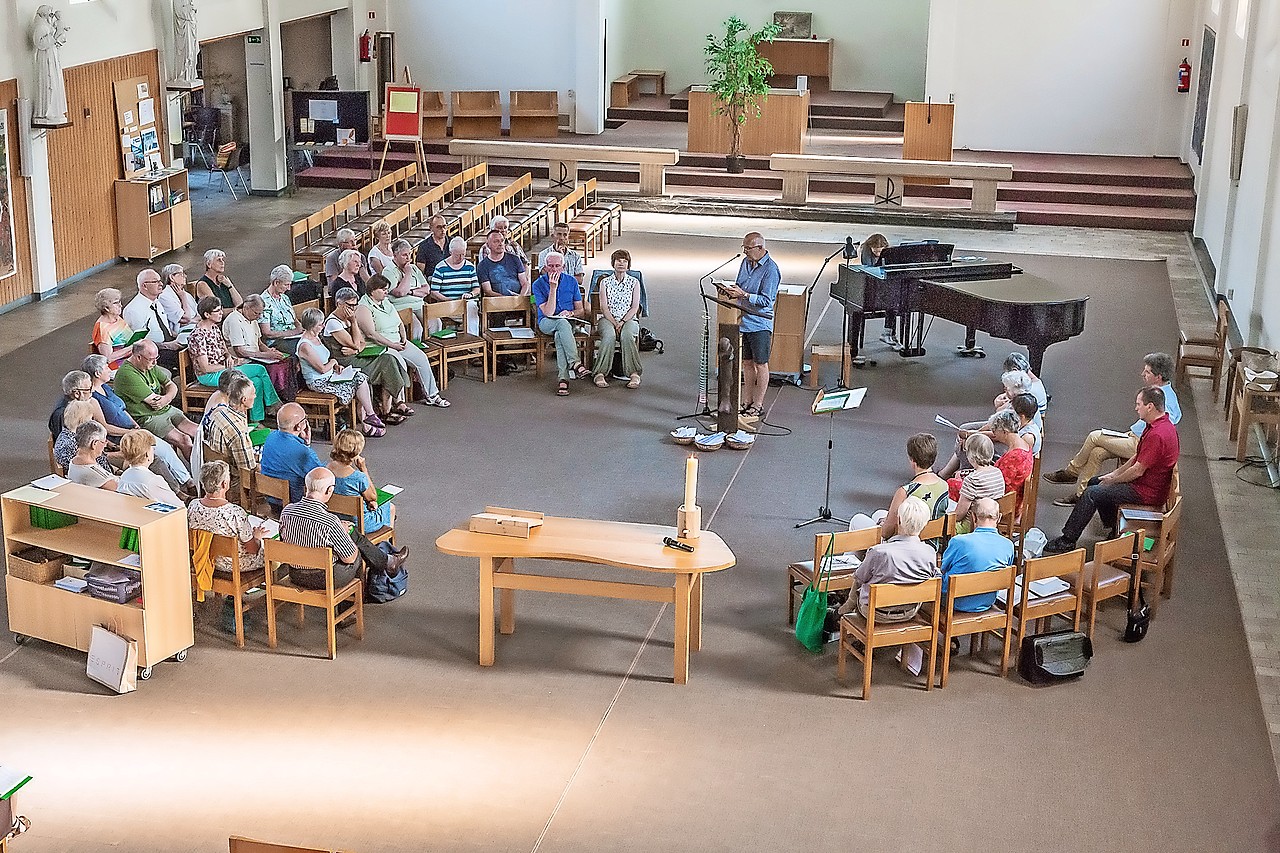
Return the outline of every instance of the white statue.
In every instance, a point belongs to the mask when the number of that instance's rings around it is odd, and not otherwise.
[[[197,70],[197,57],[199,49],[197,34],[197,11],[193,0],[174,0],[173,4],[176,57],[175,80],[192,84],[198,79]]]
[[[33,103],[33,123],[44,125],[64,125],[68,123],[66,92],[59,50],[66,42],[66,34],[70,28],[61,25],[57,11],[50,5],[45,4],[38,7],[32,33],[32,40],[35,51],[36,76]]]

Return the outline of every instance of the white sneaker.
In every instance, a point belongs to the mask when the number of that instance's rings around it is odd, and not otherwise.
[[[892,329],[885,329],[880,336],[880,341],[894,349],[900,349],[901,345]]]

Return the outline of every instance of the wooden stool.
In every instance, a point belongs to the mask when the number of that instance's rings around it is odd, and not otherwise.
[[[840,376],[842,383],[847,377],[850,364],[850,351],[847,343],[838,345],[816,345],[811,348],[810,363],[810,368],[807,387],[815,390],[819,387],[818,376],[821,365],[825,362],[832,361],[840,364]]]

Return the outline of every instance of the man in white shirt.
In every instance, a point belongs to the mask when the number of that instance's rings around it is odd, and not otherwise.
[[[578,282],[580,289],[584,287],[585,279],[584,266],[580,255],[569,247],[568,243],[569,235],[569,227],[567,223],[558,222],[553,226],[552,235],[552,245],[539,254],[537,266],[540,270],[543,265],[542,258],[550,252],[555,252],[564,256],[564,266],[563,273],[574,277]]]
[[[168,370],[177,371],[178,353],[183,347],[177,340],[177,330],[170,325],[165,310],[158,299],[164,286],[161,275],[151,268],[145,268],[137,276],[138,293],[123,310],[123,318],[134,331],[147,330],[146,339],[154,342],[159,350],[159,363]]]

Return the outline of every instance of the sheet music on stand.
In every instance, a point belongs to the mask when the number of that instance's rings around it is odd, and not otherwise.
[[[860,407],[868,389],[866,387],[834,391],[819,391],[812,406],[812,414],[821,414]]]
[[[948,419],[939,414],[935,416],[935,423],[955,430],[960,431],[961,427],[948,420]]]

